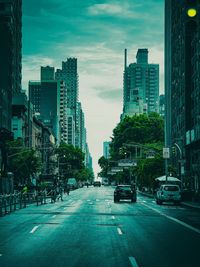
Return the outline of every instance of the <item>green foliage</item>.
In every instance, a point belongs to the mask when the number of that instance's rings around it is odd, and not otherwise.
[[[130,181],[130,176],[132,180],[137,180],[140,185],[145,186],[152,186],[154,178],[164,174],[164,161],[162,157],[162,151],[164,143],[164,123],[163,118],[156,113],[152,113],[148,114],[136,115],[132,117],[125,117],[117,126],[113,131],[112,141],[110,145],[110,152],[111,158],[109,162],[103,157],[100,158],[98,163],[102,169],[101,176],[106,176],[106,172],[108,171],[112,161],[118,161],[118,160],[126,157],[129,158],[137,158],[137,166],[130,169],[116,174],[110,179],[115,179],[118,183],[126,182]],[[154,154],[154,158],[148,158],[150,150]],[[135,144],[135,146],[127,146],[125,145]],[[138,155],[142,157],[141,159],[138,159]],[[136,151],[136,146],[137,146],[138,151]]]
[[[93,172],[89,169],[88,168],[84,168],[80,170],[75,173],[74,177],[75,177],[80,181],[92,181],[94,180],[94,176]]]
[[[102,170],[98,175],[101,177],[103,177],[107,176],[107,174],[109,167],[109,160],[107,159],[103,156],[100,158],[99,157],[98,163]]]
[[[35,150],[28,148],[24,147],[22,141],[20,140],[16,140],[14,141],[8,142],[8,146],[9,150],[8,157],[9,171],[13,172],[15,177],[15,181],[18,183],[19,182],[23,183],[36,173],[40,172],[41,168],[41,160],[39,156]]]
[[[163,175],[164,171],[164,159],[158,156],[157,157],[150,159],[143,159],[138,161],[138,164],[134,171],[134,175],[138,177],[137,178],[138,185],[142,187],[142,186],[153,187],[155,178]]]
[[[133,142],[141,144],[158,143],[163,142],[164,140],[164,122],[162,117],[155,113],[152,113],[148,115],[144,114],[140,115],[136,115],[132,117],[125,117],[117,126],[113,131],[113,136],[112,141],[110,147],[110,153],[112,158],[117,159],[122,158],[119,154],[119,150],[125,143],[129,143]]]
[[[94,175],[92,171],[85,167],[84,162],[84,154],[81,149],[78,148],[68,144],[63,143],[62,142],[58,148],[57,148],[55,153],[58,155],[60,173],[62,178],[65,179],[70,177],[74,177],[81,181],[92,180],[94,179]]]

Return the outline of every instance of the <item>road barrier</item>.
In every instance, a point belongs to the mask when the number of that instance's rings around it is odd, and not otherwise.
[[[31,204],[36,203],[38,207],[39,204],[42,204],[40,205],[46,204],[46,200],[47,196],[45,189],[44,191],[42,191],[34,193],[22,193],[22,192],[11,194],[6,194],[0,195],[0,217],[10,213],[17,210],[18,209],[26,208],[27,206],[27,204]]]

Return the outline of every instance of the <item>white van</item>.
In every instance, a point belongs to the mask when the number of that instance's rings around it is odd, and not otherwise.
[[[67,185],[69,189],[73,190],[78,188],[78,184],[75,178],[68,178]]]
[[[158,204],[162,204],[164,202],[173,202],[179,204],[181,200],[181,194],[180,187],[178,185],[170,184],[163,184],[157,192],[156,197],[156,203]]]

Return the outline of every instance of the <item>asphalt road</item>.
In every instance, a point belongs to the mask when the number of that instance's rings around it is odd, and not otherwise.
[[[64,197],[64,201],[53,204],[48,204],[41,206],[30,205],[28,208],[17,211],[0,219],[0,266],[3,267],[42,267],[61,267],[125,267],[129,266],[140,267],[192,267],[200,266],[200,215],[199,211],[179,206],[169,205],[157,206],[154,200],[143,196],[138,196],[138,203],[132,203],[128,201],[122,201],[119,203],[113,203],[113,187],[91,187],[89,188],[84,188],[71,192],[69,196]]]

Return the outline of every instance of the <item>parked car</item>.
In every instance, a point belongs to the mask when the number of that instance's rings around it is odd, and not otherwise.
[[[115,188],[114,195],[114,202],[118,202],[122,199],[130,199],[132,203],[133,202],[136,202],[137,198],[136,188],[130,185],[119,185]]]
[[[101,186],[101,182],[99,181],[94,181],[93,186],[95,186],[96,188],[96,186],[100,187]]]
[[[163,184],[157,192],[156,195],[156,203],[158,204],[162,204],[164,202],[173,202],[177,204],[179,204],[181,200],[181,191],[179,186],[178,185],[170,184]]]

